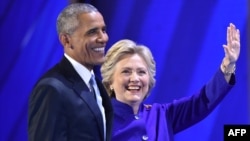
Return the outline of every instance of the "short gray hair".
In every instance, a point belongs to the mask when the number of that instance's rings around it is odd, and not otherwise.
[[[79,25],[78,16],[82,13],[99,12],[98,9],[93,6],[93,5],[85,3],[73,3],[64,8],[61,12],[57,18],[57,22],[56,26],[57,28],[57,32],[58,34],[63,33],[72,34],[76,29]]]
[[[102,81],[104,85],[104,86],[108,93],[110,97],[115,97],[114,91],[110,89],[110,85],[112,82],[114,71],[115,65],[127,55],[130,55],[137,54],[142,57],[145,62],[146,62],[149,74],[149,79],[150,77],[149,84],[149,90],[145,98],[149,95],[151,90],[154,86],[156,81],[154,77],[155,77],[156,69],[156,64],[153,57],[151,52],[148,47],[147,47],[143,45],[139,45],[132,41],[127,39],[124,39],[117,42],[110,48],[106,54],[104,63],[102,64],[101,69],[101,74],[103,79]]]

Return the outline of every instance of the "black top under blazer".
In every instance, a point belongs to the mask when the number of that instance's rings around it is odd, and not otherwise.
[[[103,124],[102,115],[100,111],[96,101],[93,96],[93,93],[90,92],[88,87],[81,78],[68,60],[64,56],[61,61],[47,72],[37,83],[34,88],[30,96],[29,102],[28,127],[28,137],[29,141],[103,141],[104,137]],[[113,115],[113,111],[111,103],[107,93],[100,80],[96,78],[97,85],[98,85],[103,102],[106,118],[106,137],[107,141],[111,141],[111,135]]]

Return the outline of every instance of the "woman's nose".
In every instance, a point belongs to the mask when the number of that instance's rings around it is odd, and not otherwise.
[[[137,73],[132,73],[130,79],[131,82],[138,82],[139,81],[139,77]]]

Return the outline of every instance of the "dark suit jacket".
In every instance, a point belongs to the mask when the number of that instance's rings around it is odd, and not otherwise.
[[[93,93],[89,92],[89,88],[87,86],[74,69],[70,62],[64,57],[60,62],[46,73],[38,82],[34,88],[30,97],[29,102],[28,135],[29,141],[103,141],[104,136],[102,115],[94,98]],[[100,80],[96,79],[103,101],[103,105],[105,109],[106,119],[106,133],[107,141],[109,141],[111,137],[111,132],[113,116],[113,110],[108,96]]]

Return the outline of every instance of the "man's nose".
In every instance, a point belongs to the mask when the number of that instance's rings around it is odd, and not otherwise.
[[[102,43],[106,43],[107,42],[109,38],[106,32],[100,31],[100,33],[98,35],[97,41]]]

